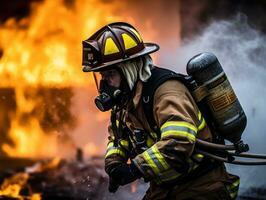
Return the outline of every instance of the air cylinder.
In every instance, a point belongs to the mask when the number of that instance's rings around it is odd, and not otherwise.
[[[205,94],[204,98],[202,98],[200,103],[202,103],[209,108],[210,115],[215,127],[215,132],[224,139],[226,139],[233,143],[236,143],[241,140],[242,134],[246,126],[247,120],[246,116],[234,91],[222,67],[217,58],[214,54],[210,53],[202,53],[197,55],[190,59],[187,65],[187,71],[188,75],[192,77],[195,81],[198,88],[204,88]]]

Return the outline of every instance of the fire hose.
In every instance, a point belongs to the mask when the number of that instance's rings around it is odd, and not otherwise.
[[[239,143],[232,145],[226,145],[213,143],[205,141],[198,139],[196,139],[196,144],[197,148],[196,149],[197,153],[199,153],[205,156],[213,159],[219,161],[231,164],[242,165],[266,165],[266,154],[264,154],[242,153],[249,150],[247,144],[244,144],[241,140]],[[252,161],[248,161],[238,160],[237,161],[235,157],[239,157],[256,159],[260,159],[261,160]]]

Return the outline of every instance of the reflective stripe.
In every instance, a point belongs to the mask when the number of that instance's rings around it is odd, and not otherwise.
[[[156,146],[157,145],[153,145],[152,147],[147,150],[143,153],[143,156],[145,160],[149,165],[149,166],[156,175],[158,175],[162,172],[169,169],[170,167],[168,163],[166,162],[164,158],[159,151]]]
[[[173,180],[180,176],[181,174],[174,170],[174,169],[170,169],[166,171],[159,174],[154,180],[157,184],[161,184],[165,182]]]
[[[195,163],[199,163],[203,160],[204,156],[204,155],[197,153],[195,154],[193,154],[192,157],[193,160],[197,162]]]
[[[152,132],[150,133],[152,138],[155,140],[159,139],[158,138],[156,133],[154,132]]]
[[[164,158],[159,151],[156,146],[157,145],[153,145],[151,149],[152,150],[151,154],[152,152],[156,157],[160,163],[160,165],[161,163],[165,171],[166,170],[170,168],[170,167],[167,162],[166,162]]]
[[[194,155],[196,156],[194,157],[201,159],[205,156],[203,155],[198,153]]]
[[[232,185],[232,188],[239,187],[240,181],[238,178]]]
[[[193,141],[195,141],[195,137],[197,133],[197,128],[191,124],[186,122],[169,121],[165,123],[164,123],[162,127],[161,128],[161,137],[163,138],[169,136],[177,136],[186,137]]]
[[[189,128],[181,126],[169,126],[164,128],[160,131],[163,133],[163,132],[172,131],[177,131],[186,132],[191,134],[196,135],[196,132]]]
[[[161,135],[162,138],[170,136],[178,136],[185,137],[193,141],[194,143],[195,139],[195,136],[191,134],[186,132],[174,131],[169,131],[162,133],[162,137]]]
[[[116,120],[116,126],[119,127],[119,120]]]
[[[226,187],[230,194],[231,199],[236,199],[238,192],[240,181],[238,178],[237,180],[230,185],[227,185]]]
[[[155,141],[149,136],[148,135],[147,142],[147,146],[150,147],[153,145],[154,145]]]
[[[107,152],[105,156],[105,158],[106,158],[111,155],[116,154],[117,154],[125,158],[126,158],[126,154],[119,148],[115,147],[111,147]]]
[[[197,132],[197,128],[193,125],[187,122],[179,121],[168,121],[162,125],[161,128],[161,133],[163,128],[164,129],[165,127],[172,126],[181,126],[186,127],[190,129],[195,132]]]
[[[143,156],[145,160],[151,169],[152,169],[155,174],[159,174],[159,170],[156,165],[154,161],[149,155],[146,150],[143,154]]]
[[[168,170],[164,172],[161,174],[160,175],[161,180],[164,182],[172,180],[180,176],[181,174],[174,170],[175,169],[172,169]]]
[[[107,150],[106,151],[108,151],[108,149],[112,148],[113,146],[114,148],[114,142],[109,142],[107,146]]]
[[[237,197],[238,191],[235,192],[231,193],[230,192],[230,196],[233,200],[234,199]]]
[[[121,146],[128,150],[129,150],[129,142],[126,140],[120,140],[120,142],[119,142]]]
[[[158,169],[154,170],[156,169],[153,169],[154,173],[156,171],[158,175],[162,170],[163,172],[164,168],[163,166],[157,158],[156,156],[152,151],[152,149],[148,149],[147,152],[150,158],[151,159],[152,159],[156,166],[154,167]]]
[[[198,127],[198,131],[200,131],[204,128],[206,124],[205,120],[202,115],[200,111],[199,110],[198,116],[199,122],[200,120],[200,125]]]

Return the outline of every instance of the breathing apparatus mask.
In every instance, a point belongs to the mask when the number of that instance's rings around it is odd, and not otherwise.
[[[95,99],[95,103],[97,107],[100,111],[104,112],[109,110],[115,106],[119,107],[123,105],[125,102],[125,98],[128,97],[128,91],[129,91],[125,85],[124,79],[122,75],[118,69],[111,69],[111,70],[100,72],[93,72],[94,79],[96,83],[97,91],[98,89],[99,94]]]

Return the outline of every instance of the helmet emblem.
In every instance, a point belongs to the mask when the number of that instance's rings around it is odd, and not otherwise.
[[[92,53],[88,53],[88,60],[93,60],[94,58]]]

